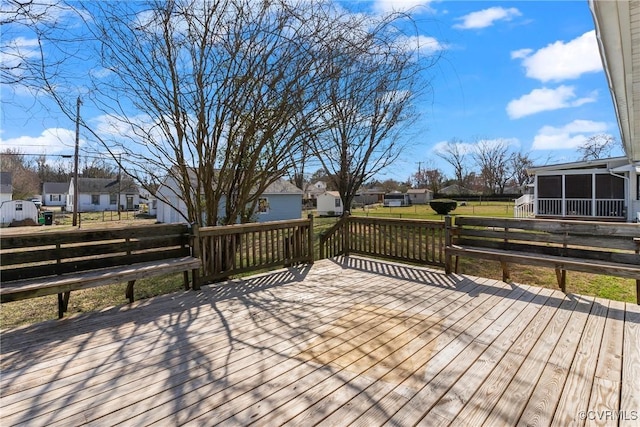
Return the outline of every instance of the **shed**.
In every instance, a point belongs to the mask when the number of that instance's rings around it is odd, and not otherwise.
[[[427,189],[408,189],[407,192],[411,204],[426,204],[433,199],[433,194],[431,190]]]
[[[340,196],[339,192],[335,191],[326,191],[325,193],[318,196],[317,201],[317,209],[318,215],[325,216],[342,216],[344,210],[342,202]]]
[[[30,201],[19,200],[4,201],[0,206],[0,226],[7,227],[12,223],[17,221],[32,220],[34,224],[38,224],[38,209],[34,203]]]

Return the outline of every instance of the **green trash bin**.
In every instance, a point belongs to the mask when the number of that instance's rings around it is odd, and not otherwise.
[[[43,214],[44,218],[44,225],[53,225],[53,212],[49,211],[45,211]]]

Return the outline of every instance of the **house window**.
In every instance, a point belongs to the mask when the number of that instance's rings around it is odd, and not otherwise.
[[[552,175],[548,176],[538,176],[538,198],[562,198],[562,175]]]
[[[341,199],[337,198],[333,201],[335,202],[335,206],[336,208],[341,206]]]
[[[49,197],[51,202],[60,202],[61,200],[61,195],[59,194],[51,194]]]
[[[99,205],[100,203],[100,195],[98,194],[92,194],[91,197],[91,203],[94,205]]]
[[[21,203],[16,203],[15,208],[16,211],[22,211],[23,209],[23,204]]]
[[[110,194],[110,199],[109,204],[112,205],[117,205],[117,194]]]
[[[263,214],[268,214],[269,212],[269,203],[268,198],[259,198],[258,201],[258,213]]]

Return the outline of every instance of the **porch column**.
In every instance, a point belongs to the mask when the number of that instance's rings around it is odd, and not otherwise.
[[[566,216],[566,181],[566,177],[565,173],[562,173],[561,178],[562,176],[562,201],[561,212],[561,216],[564,217]]]
[[[596,216],[596,210],[597,206],[596,201],[596,175],[593,171],[592,174],[592,191],[591,212],[592,210],[591,216],[594,217]]]

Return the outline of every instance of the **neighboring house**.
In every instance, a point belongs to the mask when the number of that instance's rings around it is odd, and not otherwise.
[[[125,178],[121,180],[110,178],[78,178],[78,208],[79,212],[101,211],[117,211],[119,206],[121,210],[131,210],[138,209],[140,201],[139,190],[135,183],[130,179]],[[74,208],[74,196],[75,192],[74,181],[70,181],[66,207],[68,211],[72,212]]]
[[[12,199],[13,188],[12,183],[12,174],[9,172],[0,172],[0,203],[7,201],[11,201]]]
[[[344,210],[342,202],[340,196],[339,192],[335,191],[327,191],[323,194],[318,196],[317,203],[317,209],[318,215],[323,216],[342,216]]]
[[[371,205],[384,202],[384,197],[385,191],[377,188],[370,189],[362,189],[356,194],[354,198],[354,202],[359,204],[366,205]]]
[[[67,206],[67,197],[69,193],[69,183],[49,182],[45,182],[43,185],[42,202],[43,206]]]
[[[280,178],[268,186],[258,199],[255,215],[256,222],[263,222],[296,219],[302,218],[302,201],[303,191],[284,179]],[[156,214],[157,221],[163,223],[187,223],[187,209],[185,204],[177,194],[177,186],[173,178],[168,178],[158,189],[157,193]],[[224,198],[219,205],[219,217],[224,216]]]
[[[322,181],[318,181],[315,183],[310,183],[305,186],[304,196],[305,200],[315,200],[320,195],[325,193],[327,189],[326,183]]]
[[[384,206],[409,206],[411,203],[409,194],[397,192],[388,193],[384,195],[384,200],[383,202]]]
[[[408,189],[407,193],[412,204],[425,204],[429,203],[429,201],[433,199],[433,192],[428,189]]]
[[[23,221],[28,219],[32,220],[34,225],[38,223],[38,209],[34,203],[30,201],[20,200],[11,200],[9,201],[4,201],[0,206],[0,226],[6,227],[15,221]]]
[[[626,156],[606,159],[593,160],[530,168],[528,171],[530,175],[534,175],[534,191],[533,212],[536,217],[629,221],[637,221],[640,216],[640,161],[630,164]]]

